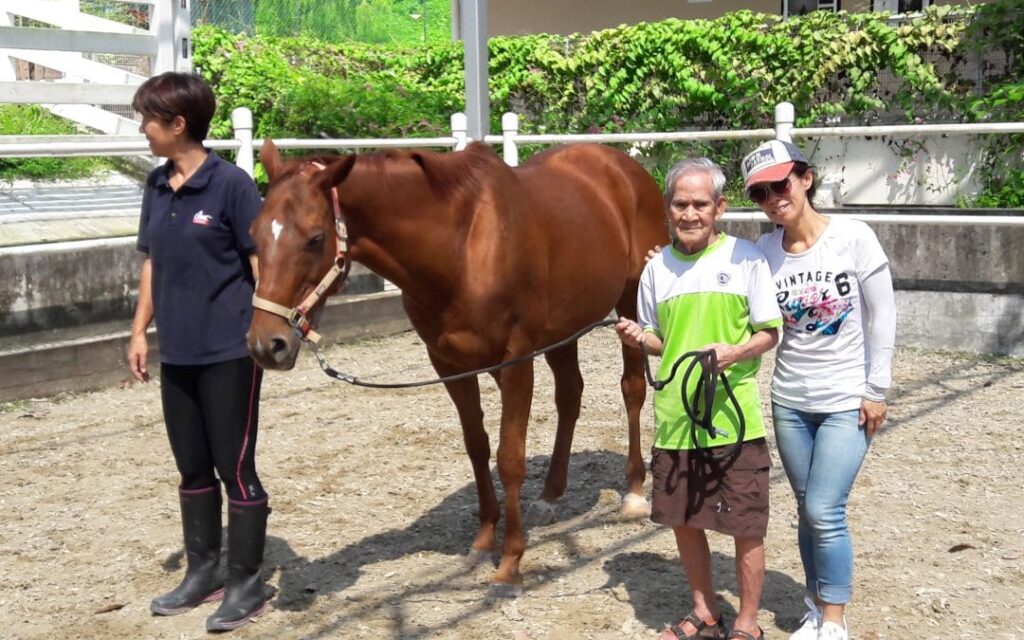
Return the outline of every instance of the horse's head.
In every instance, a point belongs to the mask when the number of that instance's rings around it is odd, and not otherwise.
[[[265,369],[287,370],[294,366],[301,340],[323,309],[322,300],[340,288],[345,273],[337,273],[343,265],[344,240],[336,229],[336,219],[341,217],[335,187],[350,173],[356,156],[348,156],[329,164],[294,162],[285,165],[272,141],[266,140],[260,155],[270,181],[267,195],[259,215],[252,225],[251,234],[257,249],[259,274],[254,302],[256,307],[247,337],[249,351],[258,364]]]

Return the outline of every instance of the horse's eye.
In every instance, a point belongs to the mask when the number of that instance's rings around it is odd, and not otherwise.
[[[324,237],[324,233],[318,230],[307,242],[305,248],[308,251],[318,251],[323,245]]]

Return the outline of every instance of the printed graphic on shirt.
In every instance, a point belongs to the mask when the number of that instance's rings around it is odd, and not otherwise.
[[[776,281],[778,303],[783,316],[785,326],[798,333],[827,335],[836,335],[853,309],[853,304],[849,274],[844,271],[836,274],[830,271],[809,271],[792,274]]]
[[[193,215],[192,219],[192,223],[203,226],[208,226],[213,218],[203,212],[205,211],[201,210]]]

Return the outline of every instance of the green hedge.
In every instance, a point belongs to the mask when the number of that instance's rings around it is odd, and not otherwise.
[[[1024,119],[1024,13],[1018,0],[999,0],[953,15],[951,6],[931,7],[912,22],[890,27],[886,14],[814,12],[782,21],[780,17],[741,11],[713,20],[665,20],[570,36],[539,35],[491,38],[489,48],[492,131],[500,131],[500,115],[507,110],[520,114],[524,133],[658,131],[771,127],[774,105],[784,100],[795,104],[799,127],[846,115],[867,123],[896,112],[903,121],[928,120],[939,114],[967,121]],[[210,81],[219,99],[211,137],[230,137],[230,111],[243,105],[253,110],[257,137],[398,137],[446,135],[451,113],[464,110],[462,43],[436,43],[414,48],[346,43],[329,45],[309,37],[286,38],[238,36],[207,26],[194,29],[195,67]],[[1021,136],[992,136],[982,173],[987,188],[978,202],[991,206],[1018,206],[1022,203]],[[698,152],[726,162],[728,175],[739,175],[736,164],[750,143],[724,141],[698,144],[657,144],[643,147],[649,169],[658,174],[671,157]],[[1004,50],[1010,63],[1002,77],[989,77],[983,91],[956,73],[958,63],[979,50]]]
[[[493,38],[490,43],[490,87],[495,129],[503,111],[512,110],[524,115],[524,131],[579,131],[670,130],[689,127],[756,127],[770,124],[774,104],[784,100],[794,103],[802,125],[828,115],[861,114],[898,105],[909,119],[928,114],[937,107],[957,109],[958,78],[943,78],[920,57],[927,52],[951,58],[962,54],[965,22],[943,23],[951,7],[933,7],[911,25],[888,27],[885,15],[818,12],[784,21],[775,16],[740,11],[715,20],[666,20],[569,37],[543,35]],[[325,87],[307,83],[310,75],[324,75],[356,87],[383,84],[381,92],[403,86],[410,100],[421,99],[458,109],[463,99],[461,46],[455,42],[410,49],[354,44],[324,44],[311,39],[233,36],[209,27],[197,28],[195,64],[218,89],[224,123],[231,108],[242,104],[252,107],[259,118],[282,119],[274,110],[287,111],[291,106],[282,97],[295,97],[294,83],[305,83],[313,95]],[[438,131],[448,128],[448,113],[425,113],[418,117]],[[376,127],[407,129],[413,122],[393,122],[388,114],[379,114]],[[886,70],[896,78],[896,93],[888,95],[877,79]],[[326,101],[323,112],[352,106],[336,107]],[[358,108],[373,117],[373,105]],[[368,128],[350,132],[350,136],[369,133]]]
[[[908,122],[942,113],[966,120],[1021,117],[1021,86],[1017,69],[979,96],[963,78],[939,70],[926,59],[942,61],[950,70],[976,47],[1019,47],[1024,18],[998,1],[951,20],[951,6],[932,7],[910,23],[890,27],[886,14],[815,12],[783,21],[780,17],[741,11],[713,20],[665,20],[570,36],[539,35],[491,38],[489,49],[492,131],[499,131],[501,112],[518,112],[524,133],[658,131],[771,127],[775,103],[786,101],[794,103],[800,127],[845,114],[867,122],[895,112]],[[196,65],[217,89],[220,108],[214,134],[229,135],[229,112],[238,105],[253,108],[258,136],[403,137],[445,135],[451,113],[463,110],[463,63],[461,43],[444,43],[413,49],[355,44],[325,44],[312,39],[235,36],[205,26],[195,31]],[[729,175],[738,175],[735,163],[750,144],[725,141],[690,145],[653,145],[645,150],[649,168],[661,167],[669,157],[687,153],[702,153],[730,161]],[[992,161],[986,170],[993,193],[1000,192],[999,181],[1016,168]],[[992,147],[1006,151],[1005,139]]]

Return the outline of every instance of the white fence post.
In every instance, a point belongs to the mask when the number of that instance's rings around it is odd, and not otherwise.
[[[795,109],[793,104],[788,102],[783,102],[776,105],[775,110],[775,138],[782,141],[788,142],[792,143],[792,137],[791,132],[794,127],[795,121]]]
[[[236,154],[236,165],[242,169],[252,178],[254,173],[253,132],[253,118],[251,110],[246,107],[240,107],[232,110],[231,117],[234,134],[234,138],[240,142],[240,146]]]
[[[174,11],[173,4],[175,0],[156,2],[149,7],[149,33],[156,38],[156,52],[152,59],[151,75],[155,76],[165,72],[174,70],[175,45],[174,40]]]
[[[8,81],[12,82],[17,80],[16,75],[16,64],[15,59],[4,55],[0,54],[0,81]],[[12,16],[4,10],[0,10],[0,26],[7,27],[13,27]]]
[[[192,71],[190,9],[191,0],[172,0],[174,17],[173,33],[174,45],[174,71],[187,73]]]
[[[458,151],[465,149],[467,145],[468,129],[468,119],[466,114],[459,112],[452,115],[450,119],[452,134],[456,141],[453,150]]]
[[[506,164],[513,167],[518,166],[519,157],[516,140],[519,130],[519,119],[516,113],[507,112],[502,115],[501,122],[502,126],[503,150],[503,158]]]

